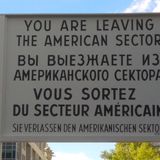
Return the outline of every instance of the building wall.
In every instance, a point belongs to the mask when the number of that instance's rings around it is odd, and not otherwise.
[[[51,160],[52,156],[52,152],[48,153],[46,152],[46,148],[48,148],[47,143],[31,143],[23,142],[21,143],[3,143],[2,146],[2,160]],[[48,158],[49,157],[51,158]]]

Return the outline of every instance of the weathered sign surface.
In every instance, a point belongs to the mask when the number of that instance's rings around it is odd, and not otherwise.
[[[160,137],[160,14],[131,14],[107,15],[0,15],[0,90],[1,96],[0,103],[0,141],[81,141],[83,142],[92,141],[157,141]]]

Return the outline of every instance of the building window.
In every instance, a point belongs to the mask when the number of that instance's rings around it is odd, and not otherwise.
[[[2,146],[2,160],[16,160],[16,143],[3,143]]]

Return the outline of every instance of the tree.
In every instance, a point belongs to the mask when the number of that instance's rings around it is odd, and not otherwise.
[[[105,160],[112,160],[112,158],[113,152],[111,152],[103,151],[101,154],[101,158]]]
[[[102,152],[101,157],[102,158],[105,160],[160,160],[160,153],[157,148],[153,146],[149,143],[144,142],[146,143],[117,143],[114,151],[110,152],[104,151]]]

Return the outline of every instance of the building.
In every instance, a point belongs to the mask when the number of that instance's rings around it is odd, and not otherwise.
[[[47,143],[32,143],[23,142],[19,143],[2,143],[2,160],[51,160],[52,158],[53,153],[49,147],[48,147]]]

